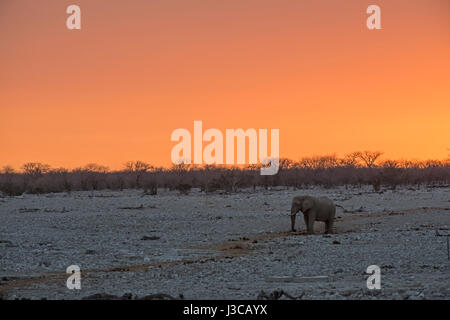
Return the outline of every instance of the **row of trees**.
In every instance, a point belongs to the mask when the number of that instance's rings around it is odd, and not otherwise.
[[[377,192],[383,186],[394,188],[399,185],[446,184],[450,183],[450,160],[407,161],[381,160],[382,152],[363,151],[350,153],[341,158],[332,155],[305,157],[297,161],[281,158],[279,172],[273,176],[261,176],[258,165],[239,167],[209,165],[203,166],[179,164],[168,168],[156,167],[141,161],[130,161],[124,164],[123,170],[110,171],[107,167],[92,163],[80,168],[70,170],[63,168],[52,168],[48,165],[36,162],[25,163],[18,172],[8,165],[0,170],[0,192],[7,195],[19,195],[25,192],[32,193],[67,192],[78,190],[97,190],[104,189],[121,190],[129,188],[143,189],[146,194],[156,194],[159,187],[186,193],[194,186],[206,192],[221,190],[230,192],[249,187],[259,187],[284,186],[296,188],[312,185],[320,185],[326,187],[345,185],[361,186],[369,183]]]

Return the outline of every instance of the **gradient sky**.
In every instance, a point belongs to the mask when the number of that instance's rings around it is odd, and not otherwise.
[[[170,152],[175,143],[170,141],[172,130],[185,127],[193,133],[193,120],[202,120],[204,129],[217,128],[225,134],[225,128],[280,128],[280,155],[294,159],[315,154],[344,153],[360,150],[382,150],[385,158],[446,158],[450,151],[450,0],[445,0],[316,0],[214,0],[151,0],[145,1],[79,0],[0,0],[0,165],[11,165],[18,168],[25,162],[34,161],[72,168],[94,161],[118,169],[127,160],[141,160],[157,165],[170,165]],[[366,7],[374,3],[381,7],[382,30],[369,31],[366,27]],[[82,13],[82,30],[66,29],[66,7],[71,4],[80,5]]]

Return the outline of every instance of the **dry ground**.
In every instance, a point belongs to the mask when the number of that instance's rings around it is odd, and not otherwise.
[[[355,189],[337,188],[333,189],[277,190],[244,191],[236,194],[205,194],[195,190],[189,195],[160,191],[158,196],[142,196],[142,192],[134,190],[119,192],[108,191],[82,192],[0,198],[0,295],[5,299],[23,298],[78,299],[97,293],[106,293],[121,296],[126,293],[139,296],[162,293],[177,297],[180,293],[187,299],[255,299],[262,290],[268,293],[280,289],[304,299],[450,299],[450,261],[447,255],[447,238],[435,234],[450,234],[450,188],[446,188],[386,190],[379,193],[372,192],[371,188]],[[290,233],[290,199],[297,194],[326,195],[347,210],[338,209],[334,235],[322,235],[323,225],[316,222],[316,235],[305,235],[302,216],[297,217],[297,233]],[[366,288],[366,268],[370,265],[381,266],[381,290],[371,291]],[[70,265],[80,265],[82,290],[69,290],[66,286],[66,268]]]

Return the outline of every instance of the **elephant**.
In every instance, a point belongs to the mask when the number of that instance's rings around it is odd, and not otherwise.
[[[291,229],[294,233],[295,229],[295,220],[297,212],[301,210],[304,215],[304,219],[308,234],[314,234],[314,221],[322,221],[326,223],[325,233],[333,233],[333,225],[336,209],[336,207],[332,200],[326,197],[299,196],[295,196],[292,201],[291,212]]]

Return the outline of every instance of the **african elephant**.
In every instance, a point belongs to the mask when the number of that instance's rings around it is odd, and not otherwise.
[[[292,201],[291,212],[291,230],[295,232],[295,220],[297,212],[301,210],[304,215],[304,219],[308,234],[314,234],[314,221],[322,221],[326,223],[325,233],[332,233],[333,229],[333,225],[336,209],[335,205],[329,198],[325,197],[299,196],[295,196]]]

